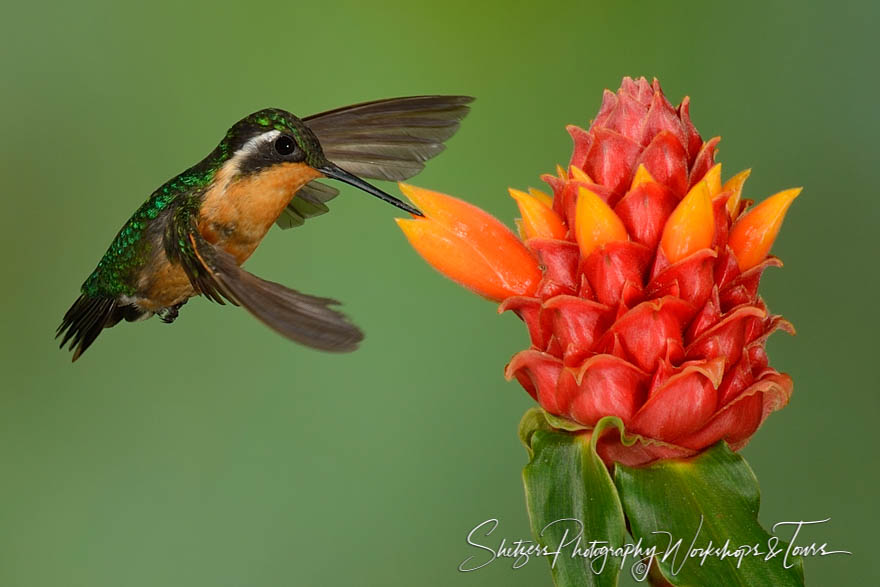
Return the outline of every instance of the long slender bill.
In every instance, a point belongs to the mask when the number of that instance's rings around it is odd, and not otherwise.
[[[331,163],[317,169],[324,175],[329,178],[338,180],[358,188],[415,216],[423,217],[425,215],[416,208],[394,197],[332,163]]]

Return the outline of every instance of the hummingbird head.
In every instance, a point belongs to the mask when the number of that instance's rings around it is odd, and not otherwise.
[[[317,137],[301,119],[286,111],[279,109],[265,109],[254,113],[235,124],[229,131],[219,149],[225,150],[230,161],[235,161],[238,175],[245,176],[267,172],[278,166],[296,164],[308,166],[322,176],[352,185],[411,214],[422,216],[420,211],[349,172],[327,159]]]

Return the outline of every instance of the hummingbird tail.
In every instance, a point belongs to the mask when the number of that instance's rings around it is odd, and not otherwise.
[[[56,338],[62,337],[59,349],[70,343],[68,349],[73,351],[72,361],[76,361],[82,354],[95,340],[104,328],[112,326],[118,322],[123,316],[117,309],[117,299],[108,297],[92,297],[82,293],[66,313],[61,324],[56,332]]]

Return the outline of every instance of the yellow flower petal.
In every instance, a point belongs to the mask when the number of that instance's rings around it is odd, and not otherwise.
[[[745,169],[728,179],[722,187],[722,191],[729,191],[733,192],[727,202],[727,210],[732,218],[736,214],[740,204],[743,187],[746,180],[750,175],[752,169]]]
[[[707,172],[701,181],[705,181],[708,189],[710,198],[715,198],[722,190],[721,175],[722,167],[722,163],[717,163],[711,168]]]
[[[576,181],[588,183],[594,183],[588,174],[577,166],[570,166],[570,174],[572,179]]]
[[[709,247],[714,236],[715,226],[711,199],[708,186],[704,180],[700,180],[679,203],[668,219],[664,228],[660,245],[666,257],[672,264],[700,250]]]
[[[639,164],[630,187],[630,190],[636,189],[639,186],[643,184],[653,182],[657,182],[643,164]]]
[[[529,238],[526,233],[524,227],[522,218],[514,218],[514,224],[516,228],[517,233],[521,240],[525,241]]]
[[[567,229],[560,218],[553,210],[538,199],[520,190],[509,188],[510,195],[517,202],[522,218],[522,233],[526,239],[534,238],[563,239],[567,233]]]
[[[550,195],[540,190],[530,187],[528,191],[530,195],[531,195],[543,203],[548,207],[553,208],[553,197]]]
[[[580,186],[576,206],[575,234],[581,253],[582,257],[586,258],[596,249],[610,242],[626,241],[628,237],[624,224],[616,214],[597,194],[586,188]]]

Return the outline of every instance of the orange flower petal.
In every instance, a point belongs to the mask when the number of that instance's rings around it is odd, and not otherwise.
[[[776,238],[789,206],[801,192],[803,188],[795,188],[780,192],[768,198],[747,213],[732,227],[729,238],[729,244],[735,255],[741,271],[745,271],[757,265],[766,258]]]
[[[711,198],[705,177],[693,187],[673,211],[665,224],[660,244],[667,259],[672,263],[676,262],[701,249],[707,248],[711,245],[714,234],[715,226]]]
[[[447,195],[400,183],[399,188],[425,214],[425,218],[395,219],[411,244],[424,259],[442,274],[482,296],[497,301],[516,295],[533,295],[542,276],[535,258],[506,226],[489,214],[477,207]]]
[[[526,239],[536,238],[557,239],[563,239],[566,235],[567,229],[560,218],[553,210],[538,199],[520,190],[509,188],[510,195],[517,202],[522,218],[522,232]]]
[[[727,210],[732,218],[737,212],[741,198],[743,187],[746,180],[750,175],[752,169],[745,169],[727,180],[723,186],[722,191],[730,191],[733,192],[727,202]]]
[[[721,175],[722,167],[722,163],[717,163],[707,171],[702,181],[705,181],[708,189],[710,198],[715,198],[722,190]]]
[[[579,187],[575,217],[575,235],[583,258],[587,257],[596,249],[608,243],[628,240],[628,235],[623,223],[613,210],[596,194],[587,188]]]

